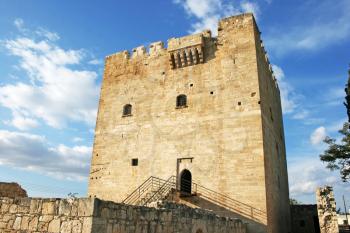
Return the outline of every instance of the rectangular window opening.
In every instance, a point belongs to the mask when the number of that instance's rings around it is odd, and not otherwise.
[[[132,166],[138,166],[138,159],[137,158],[133,158],[131,162]]]

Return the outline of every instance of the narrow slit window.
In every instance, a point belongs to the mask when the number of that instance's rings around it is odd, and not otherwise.
[[[132,105],[130,104],[126,104],[123,108],[123,116],[131,116],[132,114]]]
[[[272,123],[274,120],[273,115],[271,107],[270,107],[269,111],[270,109],[270,116]]]
[[[187,99],[186,95],[182,95],[184,94],[177,96],[176,103],[176,107],[179,108],[187,107]]]

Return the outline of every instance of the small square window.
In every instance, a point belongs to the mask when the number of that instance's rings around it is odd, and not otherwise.
[[[215,92],[211,91],[210,94],[213,95],[214,93]]]
[[[131,162],[132,166],[138,166],[138,160],[139,159],[135,158],[134,159],[133,158]]]
[[[238,102],[238,105],[241,106],[241,102]]]

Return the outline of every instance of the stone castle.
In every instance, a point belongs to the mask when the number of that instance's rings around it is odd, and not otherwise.
[[[248,232],[290,233],[290,216],[288,183],[282,114],[279,88],[260,37],[260,32],[252,14],[243,14],[220,20],[218,27],[218,37],[212,37],[210,31],[178,38],[168,39],[167,49],[162,42],[152,43],[148,50],[143,46],[135,48],[131,55],[126,51],[107,56],[99,104],[89,182],[88,196],[100,199],[128,204],[149,206],[158,201],[168,199],[193,207],[209,209],[222,216],[237,217],[248,223]]]

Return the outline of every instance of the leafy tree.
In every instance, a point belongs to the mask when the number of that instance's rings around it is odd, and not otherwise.
[[[350,84],[350,69],[349,67],[348,74],[348,82],[345,88],[345,91],[346,95],[344,104],[347,110],[348,120],[349,123],[350,121],[350,86],[349,88]]]
[[[344,182],[350,181],[350,122],[350,68],[349,73],[348,83],[346,86],[345,91],[346,95],[344,104],[347,110],[348,122],[344,123],[343,128],[339,132],[342,136],[341,142],[339,143],[336,142],[336,139],[329,137],[325,138],[324,142],[328,144],[328,149],[326,149],[324,153],[320,155],[321,161],[326,162],[329,169],[334,170],[340,170],[340,174],[343,181]]]
[[[290,198],[290,205],[298,205],[303,204],[297,200],[293,198]]]

